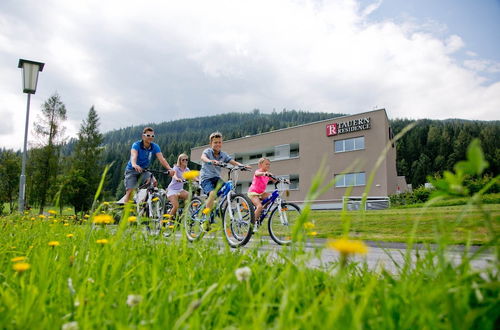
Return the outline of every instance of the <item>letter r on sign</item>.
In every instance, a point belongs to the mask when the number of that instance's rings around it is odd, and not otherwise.
[[[338,129],[337,123],[332,123],[334,124],[328,124],[326,127],[326,132],[327,136],[331,136],[339,134],[338,133]]]

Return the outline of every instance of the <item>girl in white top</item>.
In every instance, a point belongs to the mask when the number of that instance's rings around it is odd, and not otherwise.
[[[173,217],[171,218],[175,217],[177,210],[179,206],[179,199],[187,200],[188,196],[188,192],[183,189],[184,182],[183,181],[183,173],[191,170],[187,167],[188,161],[188,156],[183,153],[178,156],[176,165],[174,165],[173,169],[175,173],[167,189],[167,196],[172,205],[172,208],[169,214]]]

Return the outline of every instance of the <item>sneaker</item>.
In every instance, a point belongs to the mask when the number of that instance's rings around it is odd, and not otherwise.
[[[257,233],[260,228],[260,226],[258,222],[257,222],[253,224],[253,233]]]

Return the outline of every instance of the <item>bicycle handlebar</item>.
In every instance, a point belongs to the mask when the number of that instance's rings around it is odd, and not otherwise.
[[[154,174],[158,174],[169,175],[171,174],[167,171],[162,171],[150,169],[143,169],[143,172],[149,172]]]
[[[274,184],[279,184],[277,183],[282,182],[286,184],[290,184],[290,181],[287,179],[278,177],[271,175],[265,175],[271,178],[272,179],[276,180],[276,183]]]
[[[250,171],[245,165],[239,166],[241,165],[233,166],[226,163],[218,162],[217,163],[212,165],[217,166],[224,168],[228,168],[231,171],[239,170],[242,171]]]

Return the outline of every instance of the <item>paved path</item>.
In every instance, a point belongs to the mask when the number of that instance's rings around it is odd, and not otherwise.
[[[407,247],[405,243],[377,242],[365,241],[369,248],[368,253],[364,256],[355,256],[353,260],[363,262],[365,259],[370,269],[375,269],[382,266],[387,270],[393,273],[397,273],[397,268],[396,264],[403,265]],[[318,252],[319,256],[311,259],[310,264],[313,267],[320,267],[339,259],[339,252],[324,247],[326,246],[326,239],[316,239],[306,243],[306,251],[314,252]],[[494,255],[489,251],[480,252],[480,246],[471,246],[469,254],[479,251],[478,255],[471,263],[472,267],[479,270],[487,267],[494,259]],[[260,245],[260,249],[264,251],[269,251],[273,254],[277,253],[281,247],[273,242],[270,237],[263,236],[259,239],[254,237],[245,248],[250,248],[253,246]],[[455,264],[459,264],[464,254],[464,246],[458,245],[454,245],[447,248],[447,255]],[[412,251],[412,259],[416,260],[417,254],[424,255],[429,248],[421,244],[416,244]],[[430,248],[436,248],[431,245]]]

